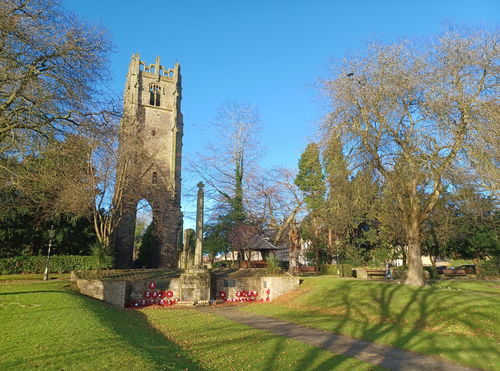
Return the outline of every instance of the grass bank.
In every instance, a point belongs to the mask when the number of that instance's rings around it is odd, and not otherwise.
[[[270,370],[310,370],[314,369],[357,370],[382,370],[377,367],[346,357],[321,350],[294,340],[284,338],[193,309],[149,308],[140,311],[116,309],[96,300],[85,297],[73,291],[68,281],[16,281],[0,282],[0,326],[2,333],[0,340],[0,370],[34,369],[61,370],[102,370],[116,369],[139,370]]]
[[[28,280],[32,281],[34,280],[43,281],[44,275],[43,273],[38,274],[34,273],[36,274],[16,274],[0,275],[0,282],[3,281],[13,281]],[[66,279],[66,280],[70,278],[70,274],[68,273],[51,273],[49,276],[49,280],[62,279]]]
[[[466,365],[487,369],[500,370],[500,321],[500,281],[443,280],[428,286],[419,288],[383,282],[336,278],[331,276],[307,277],[300,289],[268,305],[250,305],[243,309],[249,311],[332,332],[383,344],[388,344],[400,348],[442,357]]]
[[[2,333],[0,340],[0,370],[26,370],[31,369],[56,370],[98,370],[109,369],[146,370],[196,370],[201,368],[182,349],[150,326],[145,315],[141,312],[116,309],[100,302],[80,295],[72,291],[68,281],[50,281],[46,282],[28,281],[0,282],[0,326]]]

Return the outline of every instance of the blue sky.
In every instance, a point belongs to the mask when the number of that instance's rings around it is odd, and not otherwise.
[[[184,147],[183,152],[185,158],[202,149],[208,139],[206,132],[200,130],[213,120],[218,106],[229,100],[245,100],[259,107],[263,129],[260,140],[266,151],[261,165],[296,167],[300,155],[308,142],[315,139],[315,129],[325,111],[316,87],[318,79],[328,76],[328,66],[332,60],[342,59],[346,54],[363,48],[364,42],[375,39],[387,42],[436,34],[447,23],[472,25],[498,26],[500,14],[500,1],[421,0],[417,1],[353,1],[215,0],[176,0],[139,1],[121,0],[64,0],[63,4],[69,10],[93,23],[100,24],[109,30],[115,47],[110,67],[113,77],[113,88],[121,95],[131,54],[139,51],[143,60],[152,63],[158,54],[163,65],[173,66],[177,60],[181,64],[183,80]],[[197,182],[185,176],[184,194]],[[189,217],[191,207],[187,200],[183,200],[183,209]]]

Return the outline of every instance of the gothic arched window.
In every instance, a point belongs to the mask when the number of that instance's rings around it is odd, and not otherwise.
[[[150,86],[149,92],[150,90],[150,105],[159,106],[160,106],[160,88],[158,85],[152,84]]]

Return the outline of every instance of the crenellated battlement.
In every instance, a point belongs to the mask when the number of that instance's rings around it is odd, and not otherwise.
[[[155,64],[151,64],[147,65],[144,61],[140,61],[140,71],[145,72],[147,72],[153,75],[156,75],[156,71],[159,71],[159,75],[163,77],[173,78],[175,71],[175,69],[171,68],[167,68],[162,65],[159,65],[159,67]]]
[[[160,64],[160,57],[156,57],[155,63],[149,64],[141,60],[139,53],[132,54],[125,86],[124,105],[132,117],[136,117],[138,106],[154,106],[160,109],[172,110],[176,110],[180,112],[180,103],[182,91],[180,67],[179,62],[175,64],[174,68],[168,68]],[[174,95],[174,99],[169,98]]]
[[[170,80],[178,80],[178,78],[180,67],[178,63],[172,68],[167,67],[160,64],[160,57],[157,55],[155,63],[148,64],[147,62],[140,60],[140,55],[137,53],[132,55],[132,58],[129,73],[140,73],[148,77],[155,77],[159,80],[161,78],[166,78]]]

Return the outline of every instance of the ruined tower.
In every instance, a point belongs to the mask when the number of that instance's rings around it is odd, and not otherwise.
[[[159,56],[154,64],[147,64],[140,60],[139,54],[134,54],[129,65],[124,94],[124,113],[120,127],[120,143],[117,173],[125,174],[124,181],[118,184],[123,193],[118,210],[122,215],[114,236],[114,243],[116,254],[115,265],[119,268],[129,268],[132,264],[137,203],[142,199],[147,200],[153,210],[154,234],[160,242],[160,249],[157,258],[158,267],[177,267],[177,247],[182,237],[182,215],[180,207],[181,185],[181,158],[183,127],[183,120],[180,108],[181,98],[181,84],[180,65],[176,64],[174,68],[167,68],[161,65]]]

